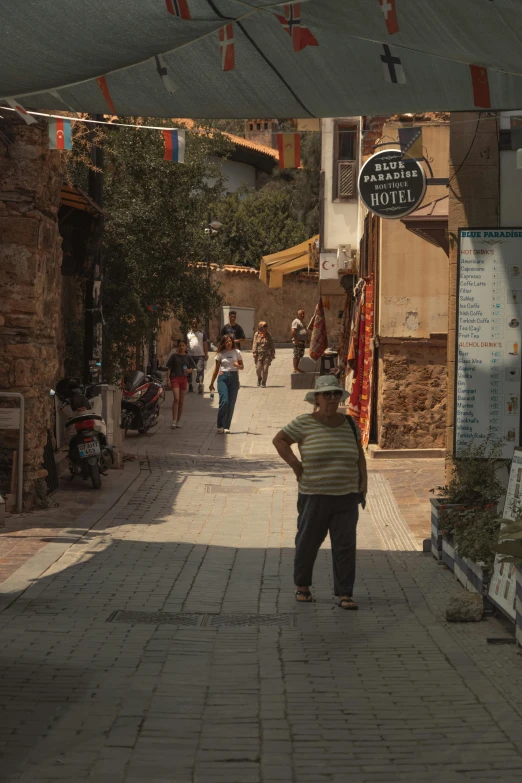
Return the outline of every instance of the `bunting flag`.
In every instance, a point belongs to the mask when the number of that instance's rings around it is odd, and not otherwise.
[[[300,133],[277,133],[277,139],[279,154],[279,163],[280,169],[293,168],[300,168]]]
[[[469,66],[471,75],[474,100],[474,106],[482,108],[491,108],[491,104],[489,82],[487,68],[478,65],[470,64]]]
[[[188,5],[188,0],[165,0],[166,4],[167,10],[171,15],[187,20],[191,20],[190,11]]]
[[[96,80],[102,92],[106,102],[112,114],[116,114],[113,102],[110,94],[105,76],[100,76]]]
[[[309,350],[309,356],[316,361],[321,357],[328,346],[327,332],[322,298],[320,297],[311,322],[308,328],[312,331]]]
[[[180,163],[184,163],[185,149],[185,130],[166,129],[162,131],[165,145],[164,160],[173,161]]]
[[[234,36],[233,26],[232,24],[227,24],[226,26],[219,29],[219,34],[222,68],[223,71],[229,71],[235,68]]]
[[[292,39],[293,47],[294,52],[298,52],[309,46],[319,46],[318,41],[309,29],[301,24],[301,20],[300,3],[291,4],[284,5],[284,17],[277,14],[275,15]]]
[[[62,118],[50,118],[48,121],[49,129],[49,149],[68,150],[72,150],[72,127],[70,121]]]
[[[383,44],[384,53],[381,57],[381,61],[383,65],[385,80],[391,83],[398,84],[406,84],[406,79],[401,60],[398,57],[394,56],[390,48],[387,44]]]
[[[15,110],[18,115],[24,120],[26,124],[31,125],[36,123],[38,121],[32,115],[28,113],[26,109],[14,99],[10,98],[6,98],[5,100],[8,105]]]
[[[398,131],[400,145],[403,159],[406,158],[421,159],[424,157],[422,133],[422,127],[411,127],[409,128],[399,128]]]
[[[179,87],[177,83],[173,79],[170,75],[165,61],[161,54],[155,56],[156,67],[157,71],[161,78],[164,86],[168,93],[172,95],[176,92]]]
[[[386,24],[387,30],[390,35],[399,32],[399,28],[396,9],[396,0],[379,0],[381,8]]]

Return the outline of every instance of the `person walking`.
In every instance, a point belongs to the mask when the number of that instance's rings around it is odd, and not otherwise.
[[[310,590],[314,564],[320,547],[329,531],[331,541],[334,583],[334,593],[338,598],[338,604],[342,609],[353,610],[359,608],[353,599],[356,563],[356,530],[358,518],[358,503],[362,502],[364,507],[367,488],[367,469],[359,429],[352,417],[346,417],[338,411],[338,405],[349,396],[333,375],[317,377],[314,389],[306,394],[305,400],[315,406],[314,412],[298,416],[274,436],[273,444],[281,457],[294,471],[298,484],[298,515],[294,567],[295,597],[298,602],[309,602],[313,600]],[[291,446],[298,443],[301,460],[294,454]]]
[[[169,377],[173,394],[172,421],[171,428],[181,428],[180,420],[183,412],[184,400],[187,391],[188,381],[188,376],[196,366],[192,358],[187,353],[187,344],[185,340],[179,339],[177,345],[176,352],[171,355],[168,360],[166,365],[169,371]]]
[[[198,393],[203,394],[204,387],[203,384],[204,380],[205,364],[208,359],[209,339],[207,334],[199,329],[197,319],[192,319],[190,328],[186,336],[188,348],[188,353],[194,361],[196,368],[196,382],[198,385]],[[193,371],[190,372],[189,379],[188,391],[193,393]]]
[[[258,325],[258,329],[254,335],[252,350],[253,357],[255,362],[258,381],[257,385],[266,388],[267,379],[269,366],[275,357],[275,349],[272,336],[268,330],[268,323],[262,320]]]
[[[234,348],[234,340],[230,334],[225,334],[218,343],[215,366],[209,389],[213,393],[216,377],[218,381],[219,403],[217,422],[217,430],[219,434],[229,433],[239,387],[239,380],[238,371],[244,368],[241,350]]]
[[[293,373],[303,372],[299,368],[299,362],[304,356],[307,334],[307,330],[304,324],[305,313],[302,309],[297,312],[297,318],[294,319],[291,326],[292,341],[294,346],[293,355]]]
[[[234,341],[234,348],[241,349],[241,340],[246,339],[243,328],[237,323],[236,316],[236,311],[232,310],[229,313],[229,323],[224,325],[221,331],[221,337],[229,334]]]

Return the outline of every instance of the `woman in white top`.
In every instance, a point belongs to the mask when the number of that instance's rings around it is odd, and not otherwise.
[[[217,423],[217,430],[220,434],[230,432],[230,427],[239,388],[239,381],[238,370],[243,370],[243,363],[241,351],[234,348],[234,340],[227,334],[222,337],[217,347],[216,362],[209,390],[214,392],[214,384],[217,376],[218,380],[219,404]]]

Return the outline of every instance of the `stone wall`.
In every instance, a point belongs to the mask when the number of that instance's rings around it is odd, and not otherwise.
[[[283,285],[281,289],[271,289],[259,279],[258,273],[229,271],[219,269],[212,272],[213,279],[218,282],[224,305],[255,308],[255,323],[261,320],[267,321],[275,342],[291,342],[291,322],[296,316],[298,309],[304,308],[307,322],[312,318],[318,299],[318,279],[304,276],[288,276],[284,278]],[[330,308],[325,310],[329,344],[333,347],[337,346],[340,323],[337,315],[344,304],[344,296],[329,296]],[[171,352],[172,341],[180,336],[179,323],[175,318],[161,325],[158,343],[158,355],[163,362]],[[215,342],[221,327],[219,310],[211,320],[211,339]]]
[[[447,371],[447,348],[445,340],[406,340],[381,338],[379,342],[378,390],[380,403],[377,413],[379,447],[383,449],[403,449],[444,448],[446,423]]]
[[[1,132],[8,143],[0,142],[0,390],[21,392],[26,398],[24,504],[28,509],[34,505],[46,473],[41,465],[53,408],[49,392],[61,369],[58,348],[63,342],[60,325],[61,267],[62,252],[57,217],[63,173],[62,153],[49,150],[47,124],[42,122],[28,127],[20,118],[1,120]],[[12,434],[0,433],[0,446],[9,451],[13,443]]]

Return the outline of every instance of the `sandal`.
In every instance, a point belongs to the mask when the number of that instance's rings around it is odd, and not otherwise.
[[[313,602],[312,594],[308,591],[295,590],[296,601],[302,603]]]
[[[354,601],[352,597],[344,596],[339,599],[338,606],[343,609],[348,610],[358,610],[358,605]]]

